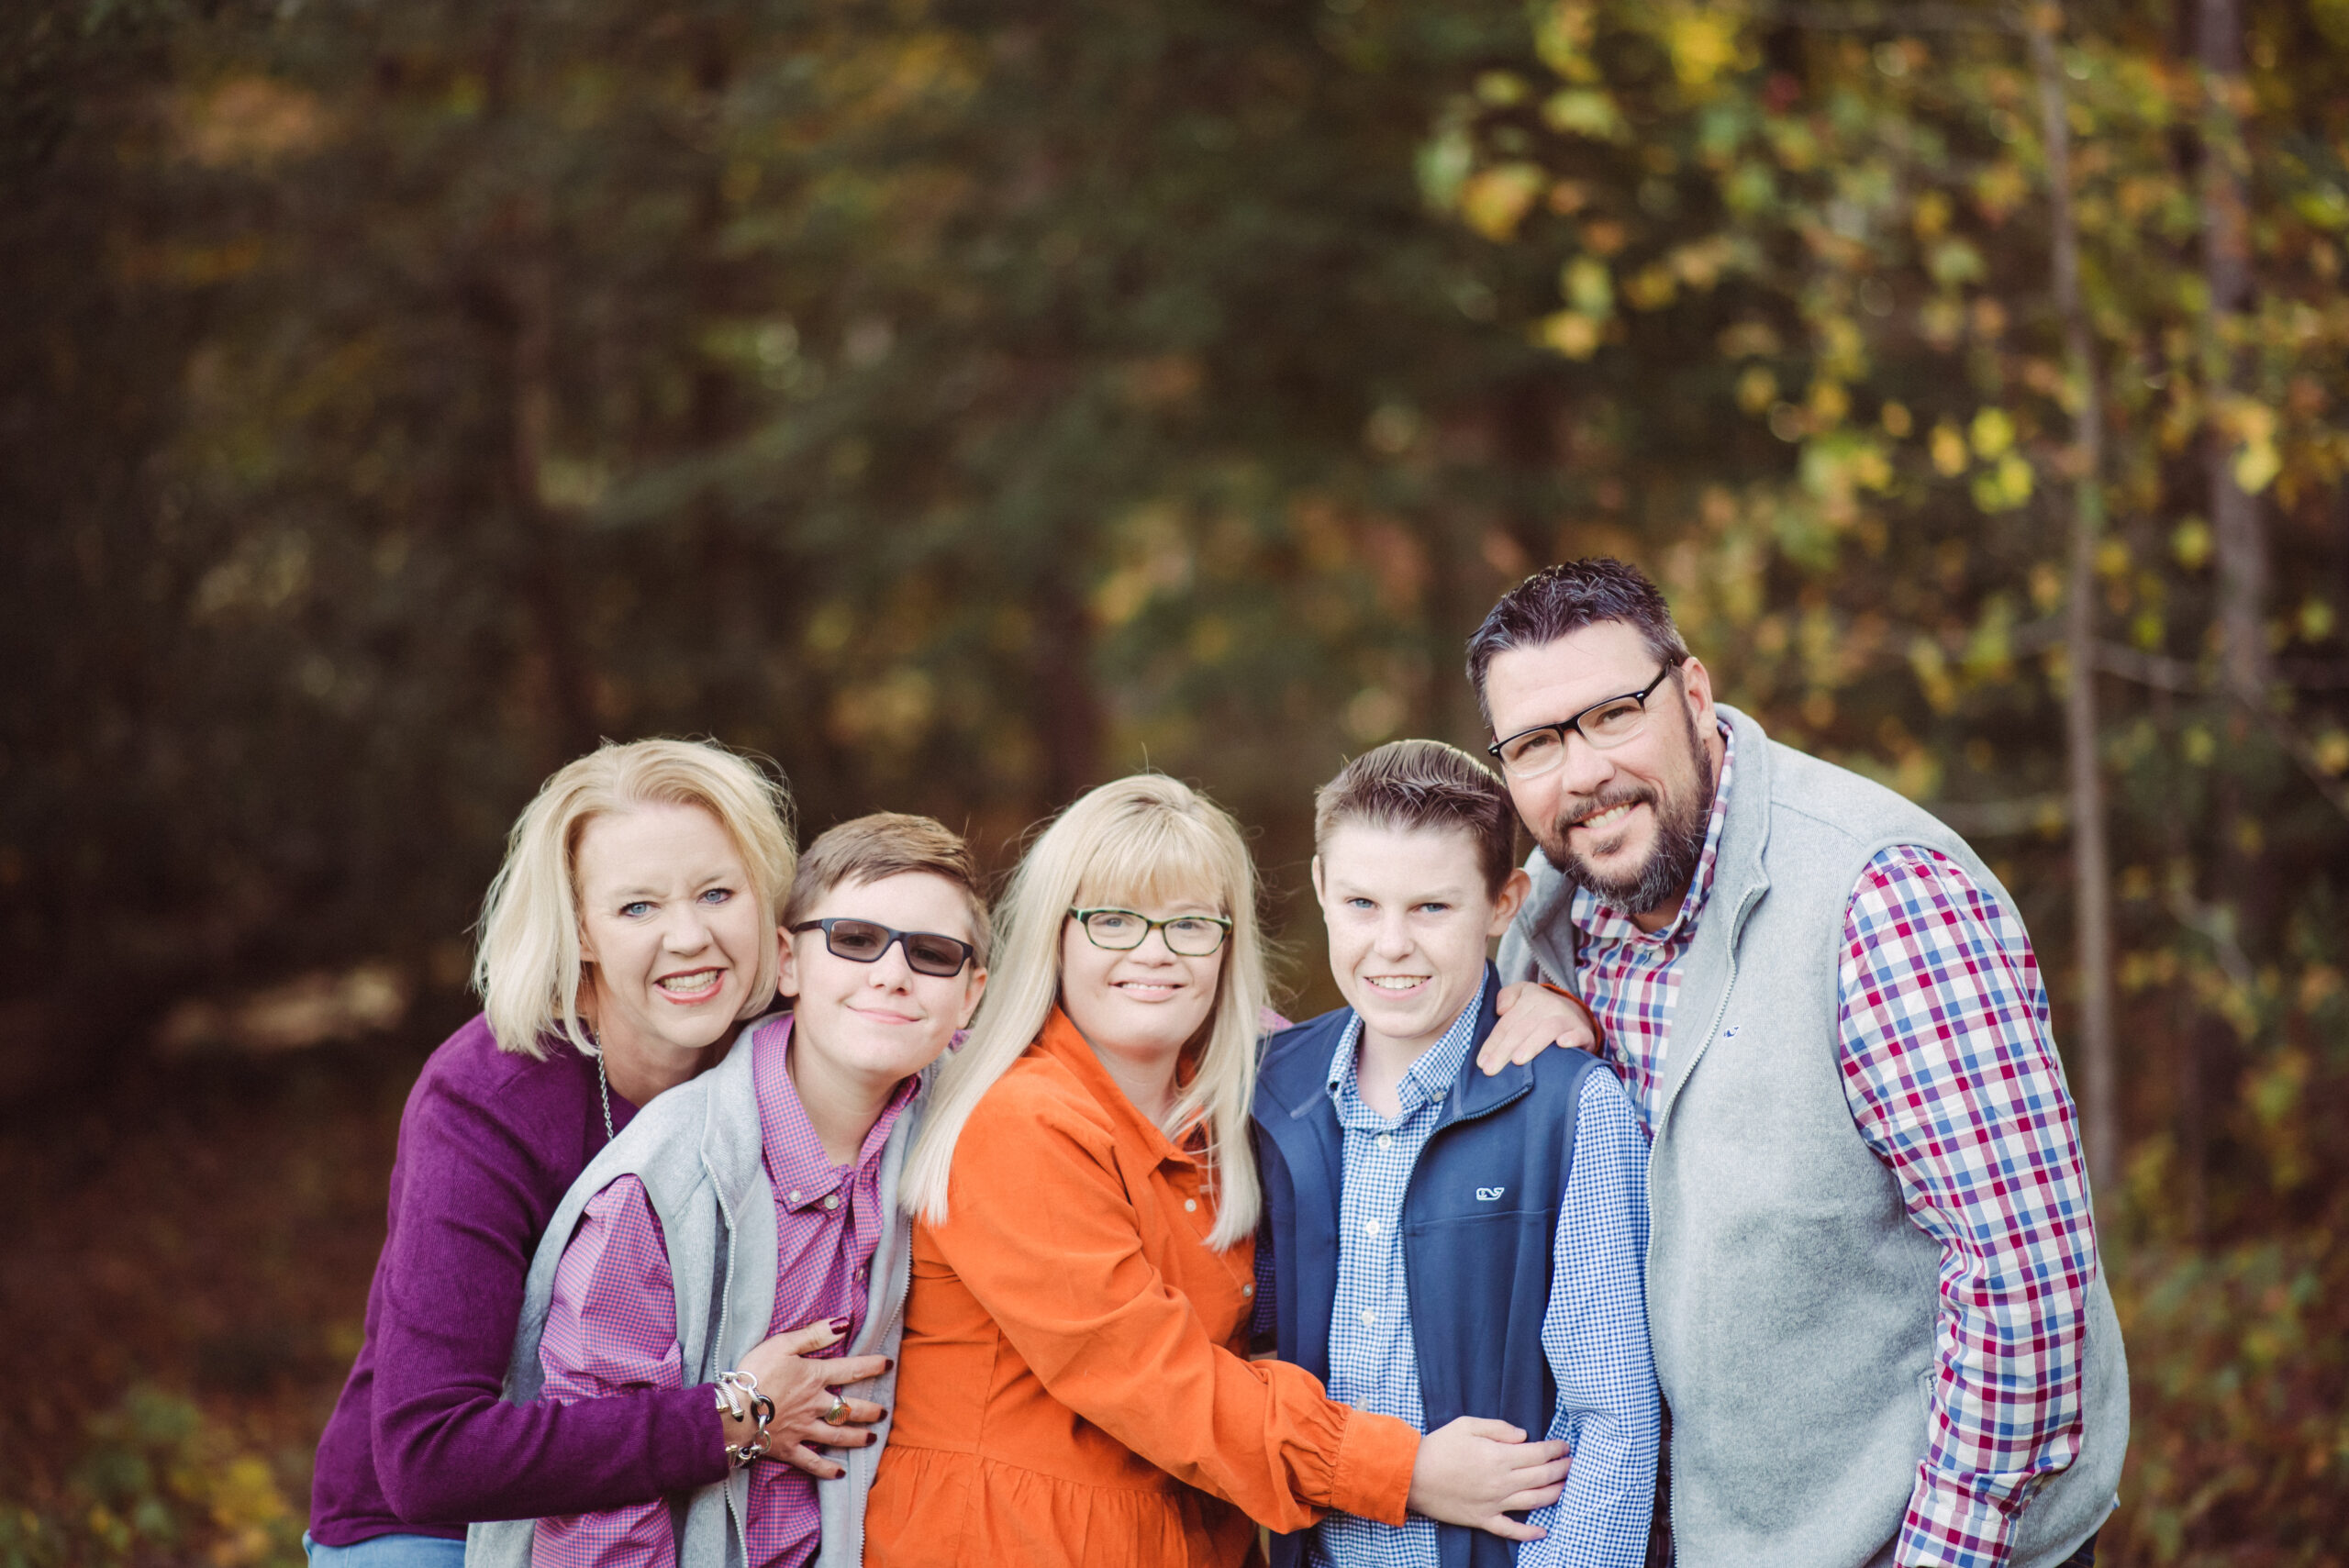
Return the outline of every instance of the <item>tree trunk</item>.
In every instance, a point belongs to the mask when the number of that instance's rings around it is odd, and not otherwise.
[[[2067,101],[2046,10],[2034,12],[2028,40],[2040,99],[2048,170],[2053,280],[2069,368],[2080,399],[2076,418],[2076,462],[2066,588],[2065,637],[2068,669],[2065,697],[2067,776],[2074,852],[2076,939],[2084,1069],[2084,1134],[2092,1193],[2110,1195],[2117,1190],[2121,1143],[2118,1067],[2112,1015],[2112,906],[2107,817],[2098,751],[2099,724],[2096,684],[2095,555],[2104,523],[2100,387],[2094,346],[2081,295],[2077,232],[2072,200]]]
[[[592,749],[598,738],[588,670],[561,532],[540,496],[540,483],[554,421],[555,273],[551,193],[529,184],[508,201],[501,215],[492,289],[504,334],[507,410],[506,489],[518,547],[516,592],[535,622],[538,653],[545,676],[552,734],[547,738],[558,762]],[[517,4],[499,14],[484,63],[485,95],[493,121],[515,116],[521,93],[524,8]]]
[[[2220,412],[2239,389],[2243,373],[2232,321],[2250,304],[2251,287],[2244,150],[2238,111],[2244,70],[2240,0],[2197,0],[2197,50],[2205,88],[2202,140],[2203,259],[2210,313],[2203,354],[2208,406]],[[2215,423],[2205,438],[2226,690],[2238,701],[2256,708],[2266,702],[2268,661],[2263,617],[2267,574],[2266,553],[2256,500],[2236,482],[2232,464],[2237,441]]]
[[[1092,675],[1093,638],[1089,609],[1067,577],[1081,556],[1072,549],[1068,563],[1049,569],[1036,588],[1031,685],[1034,718],[1042,744],[1047,809],[1059,810],[1099,781],[1104,722]]]
[[[509,374],[509,488],[513,515],[522,547],[521,589],[538,627],[540,652],[547,677],[556,750],[564,760],[594,748],[599,733],[561,530],[540,497],[540,485],[553,424],[553,267],[542,197],[523,204],[531,209],[517,219],[516,254],[507,269],[507,303],[511,312]]]

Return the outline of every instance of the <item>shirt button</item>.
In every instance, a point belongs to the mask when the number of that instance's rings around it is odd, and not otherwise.
[[[802,1199],[802,1193],[796,1190],[793,1190],[787,1194],[787,1202],[797,1205]]]
[[[1251,1297],[1253,1294],[1253,1284],[1244,1284],[1241,1287],[1241,1295],[1245,1297]]]
[[[828,1210],[836,1210],[840,1206],[840,1199],[838,1194],[831,1194],[826,1195],[822,1201],[822,1207]]]
[[[1374,1218],[1365,1221],[1364,1225],[1364,1233],[1369,1236],[1375,1237],[1380,1233],[1381,1224],[1379,1220]]]
[[[1374,1327],[1375,1320],[1375,1311],[1372,1308],[1364,1308],[1360,1315],[1360,1320],[1363,1327],[1367,1328]]]
[[[1376,1138],[1375,1142],[1377,1147],[1384,1149],[1390,1147],[1393,1142],[1392,1135],[1386,1133],[1379,1133]]]
[[[1198,1207],[1196,1199],[1186,1199],[1184,1206],[1186,1212],[1195,1212]]]

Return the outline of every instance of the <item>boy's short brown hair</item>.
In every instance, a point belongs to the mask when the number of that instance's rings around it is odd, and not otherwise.
[[[972,943],[979,968],[986,966],[991,926],[976,863],[964,839],[927,816],[882,812],[871,814],[835,826],[819,836],[800,857],[782,922],[785,929],[805,919],[807,911],[839,886],[865,884],[899,874],[920,873],[938,876],[960,887],[969,906]]]
[[[1395,828],[1456,828],[1466,831],[1475,848],[1489,897],[1497,897],[1515,865],[1516,814],[1506,786],[1488,766],[1461,749],[1432,740],[1407,740],[1391,742],[1353,760],[1316,794],[1315,842],[1319,853],[1340,825],[1350,820]]]

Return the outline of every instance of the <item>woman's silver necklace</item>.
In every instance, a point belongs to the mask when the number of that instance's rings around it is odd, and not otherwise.
[[[596,1029],[581,1020],[597,1068],[603,1120],[607,1132],[607,1145],[616,1136],[610,1104],[608,1079],[599,1036]]]
[[[603,1057],[599,1050],[596,1059],[598,1071],[599,1089],[603,1119],[607,1130],[607,1143],[613,1140],[616,1136],[611,1108],[607,1076]]]

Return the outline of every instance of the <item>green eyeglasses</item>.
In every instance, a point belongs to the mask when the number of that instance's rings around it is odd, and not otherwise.
[[[1104,907],[1089,909],[1070,908],[1068,917],[1077,920],[1095,947],[1112,951],[1130,951],[1141,947],[1152,930],[1162,931],[1166,947],[1178,956],[1207,957],[1218,951],[1229,936],[1233,922],[1226,917],[1187,914],[1156,921],[1132,910]]]

